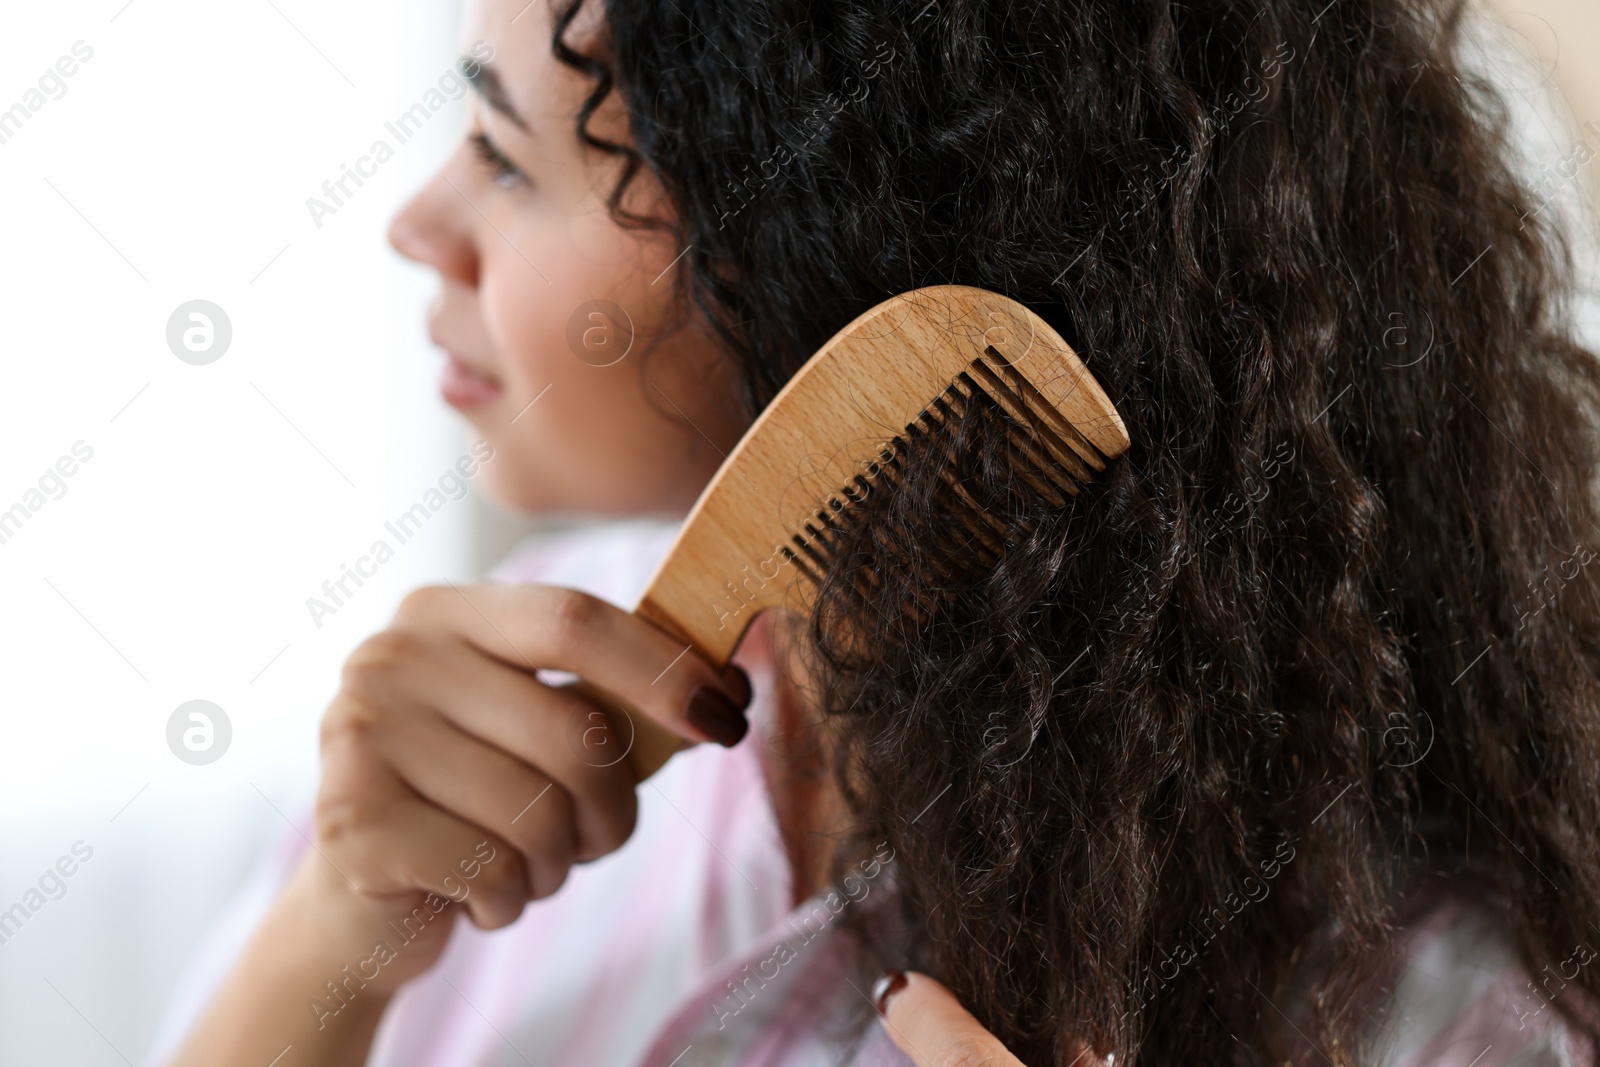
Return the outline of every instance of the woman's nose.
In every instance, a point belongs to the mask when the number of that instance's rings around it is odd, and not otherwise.
[[[407,258],[432,267],[445,277],[469,285],[477,283],[478,259],[466,205],[441,168],[401,209],[390,222],[387,235],[391,247]]]

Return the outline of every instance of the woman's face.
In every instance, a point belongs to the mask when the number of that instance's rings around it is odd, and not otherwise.
[[[699,322],[663,337],[680,249],[662,232],[626,231],[613,222],[605,203],[623,167],[620,158],[586,148],[576,139],[575,114],[595,83],[552,56],[550,0],[479,0],[466,71],[476,71],[473,114],[469,136],[391,223],[390,239],[397,251],[436,270],[441,288],[428,316],[430,335],[446,356],[440,391],[496,450],[483,475],[489,493],[517,509],[618,515],[683,513],[744,429],[734,398],[736,377]],[[622,206],[637,213],[669,217],[670,208],[654,175],[646,168],[633,179]],[[628,142],[626,111],[614,91],[588,124],[604,140]],[[568,43],[589,54],[599,9],[590,3],[567,34]],[[659,341],[641,373],[641,353]]]

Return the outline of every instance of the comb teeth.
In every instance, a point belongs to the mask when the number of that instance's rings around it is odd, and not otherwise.
[[[989,346],[885,447],[878,460],[837,490],[812,513],[782,552],[813,585],[819,583],[852,524],[851,510],[883,486],[897,486],[910,441],[937,443],[947,437],[950,423],[967,416],[978,405],[991,405],[1007,424],[1006,435],[1016,461],[1012,467],[1017,477],[1051,506],[1061,507],[1106,467],[1108,459],[1049,403],[994,347]],[[939,473],[951,492],[951,517],[967,537],[966,547],[984,568],[997,564],[1018,528],[1005,526],[982,506],[945,462]],[[914,607],[913,614],[930,615],[937,602],[933,590],[952,579],[948,569],[931,557],[925,561],[936,572],[920,576],[930,595]],[[872,574],[855,575],[856,589],[866,596],[876,579]],[[874,540],[898,559],[908,558],[875,531]],[[943,447],[941,459],[953,459],[950,444]],[[1019,532],[1032,532],[1026,523]]]

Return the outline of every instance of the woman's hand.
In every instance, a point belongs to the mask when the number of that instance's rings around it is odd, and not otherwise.
[[[734,743],[745,733],[749,683],[736,667],[721,674],[655,627],[594,597],[553,586],[480,584],[421,588],[405,597],[390,628],[361,643],[346,661],[341,688],[322,721],[323,775],[316,808],[316,854],[306,862],[336,869],[307,880],[344,899],[326,902],[329,915],[347,916],[354,906],[399,921],[430,903],[459,902],[480,928],[495,929],[515,921],[528,901],[551,895],[562,885],[572,864],[595,859],[619,847],[632,832],[636,815],[635,781],[601,706],[570,689],[543,684],[534,668],[568,671],[624,701],[687,740]],[[401,981],[431,964],[446,939],[431,938],[392,972]]]
[[[486,584],[420,589],[405,598],[391,626],[353,651],[321,728],[324,772],[317,803],[315,841],[174,1061],[174,1067],[258,1067],[290,1052],[298,1067],[325,1067],[364,1062],[386,1004],[399,985],[430,967],[446,946],[459,904],[484,929],[514,921],[528,900],[555,893],[572,865],[613,851],[632,833],[636,810],[633,778],[599,706],[578,693],[539,682],[535,667],[573,672],[690,741],[736,742],[744,731],[749,682],[736,667],[722,675],[651,625],[597,599],[562,588]]]
[[[891,972],[880,978],[873,991],[874,1002],[893,1041],[920,1067],[1025,1067],[1003,1045],[972,1016],[946,987],[934,979],[916,972]],[[1073,1067],[1103,1067],[1103,1063],[1086,1044],[1081,1046]]]

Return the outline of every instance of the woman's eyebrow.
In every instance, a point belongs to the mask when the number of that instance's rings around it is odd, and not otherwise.
[[[497,72],[494,68],[463,58],[461,68],[468,81],[490,107],[504,116],[520,129],[531,134],[530,128],[514,107]]]

